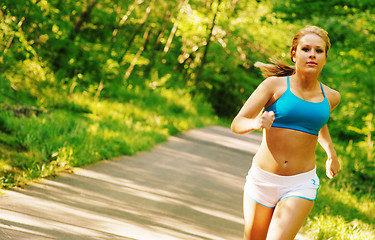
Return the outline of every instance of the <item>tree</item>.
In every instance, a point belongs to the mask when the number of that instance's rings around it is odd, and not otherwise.
[[[120,64],[122,63],[124,58],[128,51],[131,47],[136,37],[137,36],[139,35],[142,29],[145,25],[153,7],[155,0],[152,0],[149,5],[146,9],[145,14],[144,14],[140,24],[138,26],[134,33],[130,39],[127,44],[124,52],[118,61]]]
[[[179,12],[177,16],[177,18],[174,23],[166,44],[164,48],[164,53],[167,53],[169,49],[178,26],[180,18],[181,18],[181,14],[183,10],[182,9],[184,6],[188,4],[189,0],[182,0],[179,5],[178,8]]]
[[[74,39],[75,37],[81,30],[82,25],[86,22],[89,21],[92,10],[98,2],[96,0],[93,0],[89,1],[85,8],[82,11],[77,17],[73,28],[71,32],[69,37],[70,39]]]
[[[141,4],[145,1],[143,0],[135,0],[132,5],[131,5],[126,13],[121,19],[116,27],[113,29],[112,34],[111,40],[111,44],[109,48],[109,54],[110,56],[113,47],[113,43],[116,42],[117,38],[116,38],[119,31],[123,26],[131,14],[134,10],[136,6]]]
[[[215,10],[211,25],[206,41],[206,46],[205,46],[203,55],[200,66],[198,69],[196,79],[196,85],[199,86],[201,81],[202,81],[202,74],[204,67],[206,63],[207,56],[213,33],[213,29],[214,29],[216,23],[216,19],[219,9],[221,0],[217,0],[216,10]]]
[[[137,53],[133,59],[130,65],[125,74],[124,81],[127,81],[131,74],[133,70],[136,63],[146,47],[148,43],[150,34],[150,28],[147,28],[143,36],[144,43],[143,44],[139,49]]]

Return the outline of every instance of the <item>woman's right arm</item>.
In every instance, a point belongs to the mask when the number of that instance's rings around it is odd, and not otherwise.
[[[274,76],[263,81],[251,95],[245,103],[237,115],[232,122],[231,129],[234,133],[241,134],[249,132],[256,130],[260,130],[264,128],[269,129],[274,121],[274,112],[262,112],[267,103],[268,103],[274,94],[275,84],[275,80],[278,81]]]

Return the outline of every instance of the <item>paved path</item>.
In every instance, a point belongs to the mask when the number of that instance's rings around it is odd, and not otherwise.
[[[107,240],[123,239],[152,240],[191,240],[196,239],[219,240],[242,240],[243,223],[242,216],[242,189],[252,156],[257,149],[261,139],[260,134],[235,135],[226,128],[213,126],[189,131],[185,134],[169,138],[168,142],[157,146],[151,151],[131,157],[123,157],[98,163],[81,169],[77,169],[74,174],[67,174],[52,180],[44,180],[40,183],[30,185],[26,189],[9,191],[0,196],[0,240],[30,240],[49,239],[90,240],[94,239]]]

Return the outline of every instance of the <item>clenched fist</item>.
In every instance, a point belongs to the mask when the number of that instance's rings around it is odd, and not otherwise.
[[[261,116],[259,119],[260,127],[260,129],[265,129],[269,130],[271,128],[272,124],[275,119],[275,116],[273,111],[267,112],[266,110]]]
[[[340,164],[337,158],[329,157],[326,162],[326,174],[329,178],[333,179],[332,178],[339,173],[340,169]]]

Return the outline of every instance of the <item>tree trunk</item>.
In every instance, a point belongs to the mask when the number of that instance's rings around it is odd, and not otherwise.
[[[5,56],[12,45],[15,35],[16,34],[13,34],[8,41],[4,50],[3,49],[3,53],[0,57],[0,62],[1,64],[4,60],[4,54]],[[19,29],[19,31],[22,31],[22,25],[25,20],[25,17],[22,17],[20,21],[19,21],[17,25]]]
[[[144,50],[147,46],[149,39],[150,28],[148,28],[145,32],[143,36],[144,42],[144,43],[139,49],[136,55],[130,65],[125,74],[124,81],[126,81],[130,76],[133,70],[136,63]]]
[[[156,0],[152,0],[152,1],[148,7],[147,8],[144,16],[143,17],[142,22],[138,27],[131,38],[130,39],[125,50],[125,51],[118,61],[121,66],[121,64],[128,51],[132,45],[136,37],[141,31],[143,27],[147,21],[148,18],[152,9],[153,4],[155,1]]]
[[[95,0],[91,0],[93,1],[89,1],[88,5],[83,9],[80,15],[76,18],[73,30],[71,32],[69,38],[73,40],[75,37],[81,30],[82,25],[89,20],[92,10],[97,3],[97,1]]]
[[[251,67],[251,63],[247,60],[245,52],[244,52],[240,46],[237,47],[237,51],[241,54],[240,55],[235,52],[233,52],[228,49],[226,44],[224,40],[221,38],[217,36],[214,36],[215,38],[220,44],[223,48],[224,50],[227,54],[232,56],[238,59],[243,63],[242,65],[247,69],[249,69]]]
[[[367,143],[368,145],[368,160],[369,162],[372,158],[372,155],[373,143],[371,139],[372,127],[373,117],[373,113],[371,113],[369,114],[368,127]]]
[[[199,86],[201,82],[201,77],[204,67],[204,66],[206,63],[207,55],[211,41],[212,33],[213,35],[213,30],[215,26],[216,19],[219,8],[219,7],[221,0],[218,0],[217,6],[215,11],[211,26],[209,34],[206,40],[206,47],[205,47],[202,59],[201,64],[198,70],[196,78],[196,84],[199,88]]]
[[[163,21],[159,30],[156,35],[157,36],[153,44],[153,48],[151,54],[149,54],[149,64],[145,67],[144,74],[145,72],[145,76],[147,79],[150,75],[151,70],[155,63],[157,59],[161,57],[160,51],[161,52],[163,52],[163,49],[161,40],[164,36],[166,32],[167,25],[169,25],[171,18],[171,11],[166,11],[166,14],[164,14]]]
[[[173,40],[173,38],[176,32],[178,27],[179,21],[181,17],[182,12],[181,11],[183,7],[187,4],[188,4],[189,0],[183,0],[185,1],[181,1],[178,7],[178,13],[177,18],[175,22],[171,31],[164,49],[164,53],[165,55],[168,51]]]
[[[111,41],[109,49],[109,56],[111,53],[111,51],[113,47],[113,45],[116,41],[117,40],[116,38],[120,28],[124,25],[126,21],[129,17],[135,8],[137,4],[138,5],[144,2],[143,0],[135,0],[134,2],[129,8],[127,12],[121,19],[117,27],[116,26],[112,32],[112,34]]]
[[[155,60],[157,56],[157,52],[160,47],[161,43],[160,41],[161,39],[164,35],[164,28],[162,28],[156,35],[157,37],[154,43],[154,47],[152,53],[153,54],[150,54],[149,64],[146,67],[144,71],[146,79],[147,78],[151,75],[150,74],[151,70],[155,63]]]
[[[232,0],[232,2],[230,6],[231,6],[231,10],[232,14],[235,13],[237,2],[238,4],[239,0]]]

